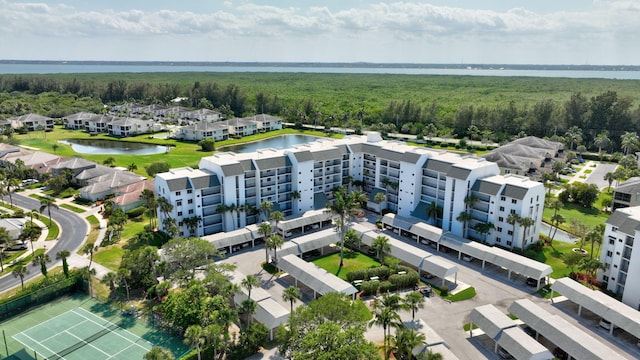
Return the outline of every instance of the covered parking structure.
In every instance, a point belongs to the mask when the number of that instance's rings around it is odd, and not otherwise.
[[[277,252],[280,257],[292,254],[299,256],[309,251],[320,249],[322,255],[324,250],[324,248],[334,243],[339,243],[340,238],[335,228],[330,228],[305,235],[291,240],[285,243]]]
[[[383,216],[382,221],[384,227],[391,230],[397,234],[409,237],[425,245],[428,245],[432,243],[437,243],[442,234],[442,229],[432,225],[430,225],[417,218],[412,218],[402,217],[392,213],[388,213]]]
[[[443,245],[454,250],[458,251],[458,258],[465,254],[478,259],[482,262],[482,268],[484,269],[487,262],[503,268],[507,270],[509,280],[513,272],[526,277],[536,279],[538,289],[542,283],[542,279],[548,280],[552,270],[551,266],[497,247],[489,246],[473,241],[467,239],[463,239],[450,233],[445,233],[441,238],[439,245]]]
[[[457,284],[457,277],[458,267],[449,261],[412,245],[406,243],[389,234],[383,234],[369,228],[361,224],[354,224],[351,228],[356,231],[362,242],[366,245],[370,247],[378,236],[383,236],[389,238],[389,244],[391,248],[390,255],[414,267],[420,271],[424,271],[432,275],[439,277],[442,281],[442,285],[445,285],[447,277],[454,275],[454,284]]]
[[[279,258],[278,267],[287,273],[295,279],[295,285],[298,286],[298,280],[314,291],[314,299],[318,294],[323,295],[332,292],[337,292],[349,295],[355,298],[355,294],[359,291],[354,286],[347,282],[321,268],[311,263],[305,261],[292,254]]]
[[[553,315],[528,299],[522,299],[514,302],[509,308],[509,312],[516,316],[535,331],[551,341],[567,353],[572,359],[599,359],[603,360],[624,359],[622,356],[607,346],[557,315]]]
[[[640,312],[617,300],[599,291],[590,289],[575,281],[568,277],[556,280],[551,286],[552,294],[552,300],[555,292],[559,293],[571,301],[578,305],[578,315],[580,315],[583,307],[604,319],[609,321],[615,326],[611,326],[609,331],[612,335],[615,327],[620,328],[639,339],[640,339]]]
[[[254,319],[267,327],[270,332],[270,340],[273,340],[275,331],[279,326],[287,321],[290,315],[290,311],[275,300],[271,296],[267,291],[261,288],[253,288],[251,291],[251,299],[257,304]],[[234,302],[236,306],[241,306],[242,302],[248,298],[248,294],[246,289],[240,285],[245,276],[237,271],[233,271],[230,275],[230,281],[238,286],[241,291],[234,295]]]
[[[485,334],[495,341],[494,352],[498,352],[498,345],[504,349],[516,359],[521,360],[548,360],[554,357],[549,350],[537,341],[526,334],[522,328],[513,320],[494,306],[490,304],[474,308],[469,316],[471,322],[470,329],[470,336],[473,336],[473,328],[475,323]]]
[[[324,210],[312,210],[305,212],[305,213],[294,218],[278,222],[277,231],[285,238],[291,237],[291,236],[305,233],[323,228],[332,224],[333,216],[330,211]]]
[[[218,233],[205,236],[202,238],[213,244],[223,254],[232,253],[239,250],[244,247],[250,246],[253,247],[257,244],[255,240],[262,239],[262,236],[258,234],[257,229],[255,231],[247,227],[224,233]]]
[[[443,347],[448,348],[448,345],[444,339],[432,328],[421,319],[415,319],[417,320],[405,321],[404,326],[409,329],[413,330],[417,333],[422,333],[425,338],[425,343],[415,347],[412,351],[413,355],[416,356],[421,353],[427,351],[432,351],[433,347],[440,345],[445,346]]]

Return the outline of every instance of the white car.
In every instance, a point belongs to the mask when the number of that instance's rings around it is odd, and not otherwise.
[[[611,330],[612,325],[613,326],[611,322],[605,319],[601,319],[599,323],[599,326],[607,330]]]
[[[462,257],[463,260],[469,262],[471,262],[474,258],[470,256],[466,255]]]

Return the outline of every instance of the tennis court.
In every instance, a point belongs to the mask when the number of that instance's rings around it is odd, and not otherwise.
[[[178,338],[150,326],[144,321],[112,307],[85,296],[71,295],[28,311],[0,324],[6,346],[7,358],[24,360],[41,359],[59,360],[104,359],[141,359],[154,346],[163,346],[172,351],[177,359],[189,350]]]
[[[136,358],[140,359],[154,346],[138,336],[120,327],[120,323],[113,323],[82,308],[78,307],[15,335],[12,337],[42,357],[53,360],[64,359],[132,359]]]

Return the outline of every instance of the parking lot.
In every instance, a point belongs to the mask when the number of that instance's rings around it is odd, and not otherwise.
[[[438,254],[459,265],[458,280],[476,288],[477,296],[469,300],[452,303],[448,302],[437,296],[426,298],[425,307],[416,313],[416,318],[422,319],[445,339],[451,350],[460,360],[499,359],[498,355],[493,352],[493,341],[485,336],[475,336],[469,339],[469,333],[463,330],[463,325],[468,322],[467,317],[473,308],[487,304],[492,304],[507,314],[507,309],[515,300],[527,298],[538,304],[551,313],[559,315],[617,351],[628,359],[640,359],[640,350],[635,345],[635,340],[620,335],[620,330],[614,331],[614,337],[610,336],[607,331],[598,326],[599,319],[590,319],[584,309],[582,318],[577,316],[577,307],[567,301],[553,305],[547,300],[542,298],[535,292],[535,288],[527,285],[525,277],[513,274],[511,279],[507,279],[507,271],[497,266],[488,264],[483,270],[479,261],[475,259],[469,262],[457,259],[457,255],[439,252]],[[242,249],[223,261],[236,264],[238,271],[246,275],[253,274],[261,280],[262,287],[270,293],[274,299],[288,309],[290,304],[282,300],[282,292],[288,286],[293,284],[292,278],[286,276],[278,279],[261,269],[260,265],[265,259],[264,247]],[[372,327],[366,333],[367,338],[375,343],[381,343],[383,337],[382,328]],[[404,322],[411,319],[411,313],[407,311],[400,314]],[[311,301],[311,296],[309,291],[304,291],[303,301]],[[424,245],[420,248],[435,254],[436,250]],[[294,308],[302,304],[298,302]]]

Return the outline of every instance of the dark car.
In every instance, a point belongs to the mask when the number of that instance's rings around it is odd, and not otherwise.
[[[526,279],[526,284],[529,286],[533,287],[537,287],[538,285],[538,280],[534,278],[530,278],[530,277]],[[545,282],[544,278],[540,280],[540,285],[545,284]]]
[[[555,357],[562,360],[566,360],[568,359],[568,355],[567,352],[558,347],[556,347],[553,351],[552,353],[554,357]]]
[[[425,297],[430,297],[432,293],[432,289],[429,287],[424,287],[419,290]]]

